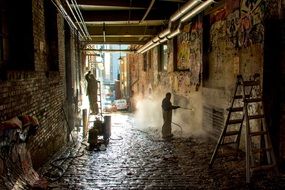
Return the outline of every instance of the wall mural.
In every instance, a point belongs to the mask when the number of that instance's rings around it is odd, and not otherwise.
[[[226,32],[227,28],[226,23],[226,13],[225,9],[221,9],[221,10],[212,15],[211,14],[210,21],[211,25],[210,34],[210,49],[212,53],[212,58],[211,56],[212,62],[212,73],[215,75],[212,75],[212,79],[215,80],[215,85],[220,86],[218,85],[222,85],[216,81],[218,81],[221,81],[221,78],[223,78],[224,72],[224,65],[226,62],[228,57],[230,57],[225,53],[228,52],[226,49],[225,43],[228,39]]]
[[[188,25],[182,34],[178,36],[177,41],[177,46],[178,44],[177,51],[178,49],[177,62],[177,66],[178,70],[190,70],[190,82],[191,85],[199,85],[200,83],[201,64],[202,62],[201,52],[202,28],[202,22],[198,19],[194,24],[190,25]]]
[[[200,20],[196,22],[196,24],[191,28],[190,35],[191,33],[190,44],[191,44],[190,49],[190,84],[198,86],[200,83],[200,78],[202,59],[202,42],[201,44],[202,38],[202,23]]]
[[[228,37],[227,46],[230,48],[238,48],[238,32],[239,26],[240,12],[239,10],[235,10],[235,11],[228,15],[226,21],[226,33]]]
[[[231,47],[237,48],[248,47],[253,44],[259,43],[263,43],[264,27],[262,22],[265,9],[265,0],[241,0],[240,7],[238,7],[237,3],[233,3],[232,1],[237,2],[233,0],[230,1],[226,1],[226,11],[228,14],[226,21],[227,29],[227,34],[229,38],[228,44],[230,48]]]
[[[173,89],[176,95],[177,94],[182,95],[187,97],[189,95],[190,91],[190,80],[191,80],[188,72],[179,72],[174,74],[176,75],[173,78]]]
[[[225,40],[227,36],[226,34],[226,30],[225,13],[225,9],[220,10],[220,11],[213,15],[211,15],[210,21],[211,25],[210,34],[210,50],[215,50],[215,49],[220,47],[220,42]]]
[[[243,72],[245,69],[249,71],[256,71],[259,67],[255,69],[256,63],[260,64],[256,60],[262,63],[262,60],[260,61],[260,53],[254,54],[255,49],[259,49],[259,46],[262,47],[264,34],[263,18],[265,7],[264,0],[226,0],[224,8],[223,8],[210,15],[210,38],[209,49],[210,51],[209,56],[211,66],[209,70],[209,74],[211,78],[211,83],[208,84],[214,87],[222,87],[225,85],[223,81],[226,73],[225,68],[234,69],[234,72]],[[237,55],[239,55],[243,58],[234,60]],[[228,64],[235,63],[235,66]]]
[[[178,70],[182,70],[189,69],[190,49],[190,44],[189,37],[190,39],[190,34],[187,30],[187,32],[183,31],[182,34],[177,37],[177,42],[178,46],[177,51],[178,51],[177,60],[177,66]]]
[[[239,37],[238,43],[239,47],[247,47],[251,45],[252,44],[258,43],[262,43],[263,41],[264,31],[264,27],[262,23],[262,21],[265,5],[263,0],[243,0],[241,1],[240,14],[241,14],[240,23]]]
[[[266,6],[266,11],[264,11],[264,18],[267,19],[275,18],[279,18],[279,10],[278,12],[280,5],[280,0],[272,0],[264,2],[266,3],[265,8]],[[284,9],[285,5],[285,1],[283,0],[282,0],[281,4],[281,8],[283,7]]]

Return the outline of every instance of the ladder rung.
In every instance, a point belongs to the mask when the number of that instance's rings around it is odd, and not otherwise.
[[[269,148],[264,148],[256,149],[252,151],[253,154],[266,152],[269,151],[273,150],[272,149],[272,147],[267,147]]]
[[[255,81],[244,81],[243,84],[245,86],[258,86],[260,82],[259,80]]]
[[[243,111],[243,107],[231,107],[227,109],[228,111],[235,112]]]
[[[261,115],[252,115],[248,116],[250,120],[251,119],[259,119],[264,118],[264,114],[259,114]]]
[[[243,97],[243,95],[236,95],[235,94],[234,99],[242,99]]]
[[[262,98],[252,98],[248,99],[245,99],[245,102],[249,103],[254,102],[261,102],[262,100]]]
[[[228,123],[229,124],[236,124],[244,122],[243,121],[243,119],[231,119],[233,120],[229,120]]]
[[[255,132],[252,132],[251,131],[250,136],[256,136],[263,135],[267,133],[267,131],[259,131]]]
[[[236,95],[235,94],[234,99],[243,99],[243,95]],[[249,95],[245,95],[245,98],[249,98],[251,96]]]
[[[251,167],[252,172],[263,170],[269,170],[273,169],[276,165],[275,164],[272,164],[268,165],[264,165],[255,167]]]
[[[221,143],[221,145],[225,145],[234,144],[238,143],[236,141],[232,141],[232,142]]]
[[[239,133],[239,131],[227,131],[225,134],[225,136],[229,136],[238,135]]]

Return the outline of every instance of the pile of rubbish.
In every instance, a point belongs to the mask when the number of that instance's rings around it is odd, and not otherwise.
[[[17,116],[9,120],[4,121],[0,123],[0,177],[1,175],[0,184],[0,189],[28,189],[32,188],[43,189],[47,189],[48,183],[44,178],[40,177],[38,173],[33,169],[30,153],[28,149],[26,144],[30,137],[36,134],[39,124],[37,118],[27,115]]]

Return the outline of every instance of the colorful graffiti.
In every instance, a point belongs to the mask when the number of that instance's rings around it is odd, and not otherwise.
[[[226,20],[226,33],[228,37],[228,46],[231,47],[238,48],[238,38],[239,22],[240,14],[239,10],[235,10],[233,13],[229,14]]]
[[[173,75],[173,89],[176,94],[179,94],[184,96],[188,96],[190,92],[190,80],[191,80],[188,72],[178,72],[180,73],[176,73],[174,77]]]
[[[216,21],[215,24],[212,25],[210,31],[210,49],[213,50],[214,50],[220,46],[220,42],[224,41],[226,37],[226,24],[225,20],[218,20],[220,21]]]
[[[235,10],[231,14],[229,9],[227,10],[228,14],[226,21],[227,29],[227,34],[229,38],[229,46],[236,48],[248,47],[253,44],[259,43],[263,43],[264,31],[264,27],[262,22],[265,8],[264,0],[241,0],[239,11],[235,6]],[[232,10],[234,10],[229,6],[225,6]]]
[[[263,0],[242,0],[240,10],[241,17],[240,20],[240,24],[239,37],[238,35],[239,40],[238,43],[239,47],[247,47],[255,43],[262,43],[263,41],[264,31],[264,27],[262,23],[263,13],[264,9],[264,5]]]
[[[228,15],[236,10],[239,10],[240,6],[240,0],[227,0],[226,2],[225,0],[225,5],[226,15]]]
[[[201,52],[202,50],[201,43],[200,43],[202,39],[202,22],[198,20],[188,28],[188,32],[184,32],[180,35],[178,37],[178,42],[177,40],[178,47],[177,66],[178,70],[186,70],[186,69],[190,71],[190,80],[189,80],[191,85],[199,85],[200,83],[201,64],[202,62]]]
[[[178,48],[177,65],[178,70],[182,70],[189,69],[189,65],[190,51],[190,42],[189,44],[190,33],[186,32],[183,32],[182,34],[178,36],[177,40]]]

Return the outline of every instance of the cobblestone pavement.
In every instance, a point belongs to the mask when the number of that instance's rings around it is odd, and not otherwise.
[[[144,189],[148,190],[159,189],[240,189],[285,189],[285,177],[281,174],[277,177],[269,177],[263,173],[256,174],[251,178],[252,183],[249,187],[245,183],[245,165],[244,154],[237,159],[229,157],[222,159],[217,159],[212,169],[207,168],[214,147],[216,143],[206,138],[196,137],[181,138],[177,137],[170,141],[164,141],[159,138],[160,130],[150,128],[143,131],[136,128],[133,124],[131,115],[112,115],[112,133],[110,141],[105,150],[101,151],[90,151],[86,150],[86,142],[81,143],[74,147],[66,147],[46,166],[42,168],[41,173],[45,175],[49,180],[49,189],[56,189],[60,190],[65,189],[79,190],[90,189],[112,189],[116,190],[135,189]]]

